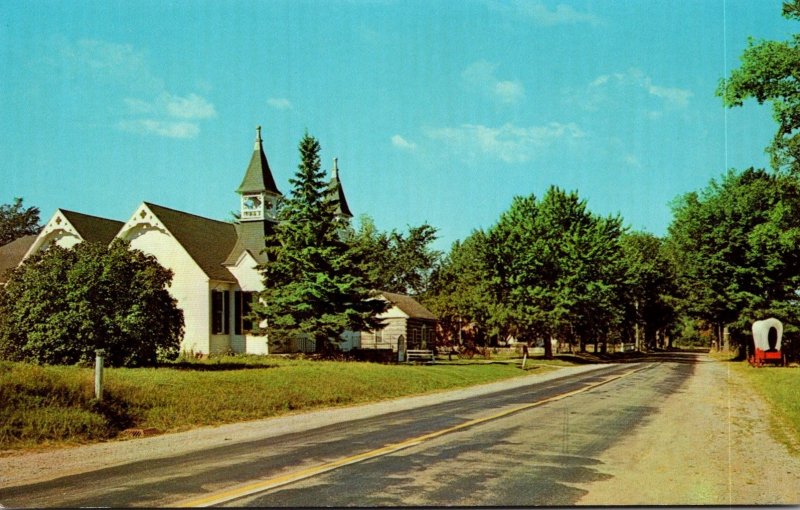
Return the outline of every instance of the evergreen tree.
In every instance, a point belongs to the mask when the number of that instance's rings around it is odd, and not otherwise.
[[[321,168],[319,142],[306,133],[299,145],[300,163],[294,177],[290,181],[292,189],[288,198],[279,205],[278,220],[273,233],[267,236],[267,262],[259,267],[263,277],[264,287],[254,308],[257,316],[266,320],[271,342],[286,342],[302,337],[315,339],[318,352],[327,352],[331,342],[338,342],[340,335],[346,330],[358,331],[375,329],[382,324],[375,316],[386,309],[385,301],[370,298],[367,279],[363,273],[363,253],[352,248],[348,241],[353,236],[347,217],[336,215],[337,197],[329,193],[324,172]]]

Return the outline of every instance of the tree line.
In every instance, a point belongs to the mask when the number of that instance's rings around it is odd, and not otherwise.
[[[672,204],[673,219],[664,238],[626,228],[620,216],[597,216],[577,193],[553,186],[541,196],[517,196],[491,227],[474,231],[443,254],[431,248],[438,230],[427,223],[401,231],[380,232],[370,217],[362,217],[358,226],[337,212],[338,195],[328,188],[320,165],[320,143],[307,133],[299,143],[300,161],[289,196],[278,206],[278,222],[265,241],[268,262],[260,266],[264,287],[253,306],[253,320],[277,340],[303,335],[314,338],[322,351],[333,350],[342,331],[380,328],[377,316],[387,305],[375,297],[375,289],[415,295],[441,318],[440,343],[467,342],[488,345],[512,337],[527,343],[543,343],[547,357],[553,355],[553,348],[584,349],[592,343],[599,352],[616,343],[633,343],[645,350],[667,345],[676,338],[693,339],[705,335],[719,344],[729,338],[736,345],[746,345],[750,322],[772,315],[786,323],[789,338],[797,333],[800,280],[800,128],[800,35],[787,42],[751,41],[741,58],[741,66],[722,80],[717,92],[727,107],[739,107],[748,99],[771,103],[778,130],[769,148],[772,169],[729,170],[702,189],[676,198]],[[134,344],[147,344],[140,352],[121,351],[117,364],[150,364],[176,349],[183,328],[182,315],[165,291],[173,275],[154,260],[116,241],[109,247],[83,246],[48,250],[12,272],[7,285],[0,289],[0,357],[67,364],[86,359],[102,337],[116,336]],[[23,208],[21,198],[0,207],[0,246],[38,230],[38,208]],[[784,17],[800,20],[800,0],[784,3]],[[133,295],[113,309],[108,289]],[[64,348],[65,339],[80,344]],[[141,329],[154,334],[135,336]]]

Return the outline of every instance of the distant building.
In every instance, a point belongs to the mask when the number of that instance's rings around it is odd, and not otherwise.
[[[347,340],[363,349],[390,349],[395,352],[407,349],[427,349],[432,347],[437,324],[436,316],[412,297],[406,295],[379,291],[376,296],[387,301],[390,305],[386,312],[377,316],[384,322],[384,327],[373,331],[345,333],[354,337]]]

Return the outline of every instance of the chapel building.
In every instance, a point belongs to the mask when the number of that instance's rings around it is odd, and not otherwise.
[[[211,219],[144,201],[125,222],[58,209],[38,235],[25,237],[0,248],[0,270],[15,267],[25,259],[53,244],[68,248],[82,241],[109,243],[115,238],[128,240],[132,248],[154,256],[161,265],[173,271],[174,276],[169,290],[184,314],[185,331],[180,350],[189,354],[239,353],[268,354],[280,351],[313,350],[313,346],[304,341],[297,345],[270,345],[267,336],[258,334],[258,328],[247,318],[254,295],[263,289],[262,278],[256,266],[265,262],[265,237],[274,228],[278,203],[283,196],[276,185],[263,146],[260,127],[258,127],[253,152],[241,183],[236,191],[240,197],[240,220],[234,223]],[[338,213],[352,218],[339,177],[338,161],[335,160],[328,191],[339,199]],[[352,347],[346,340],[342,347],[345,351]],[[0,274],[0,285],[6,280]]]

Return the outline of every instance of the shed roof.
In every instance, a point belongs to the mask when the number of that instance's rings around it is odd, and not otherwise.
[[[415,318],[437,320],[437,318],[433,313],[411,296],[383,291],[378,291],[377,293],[385,298],[411,318]]]

